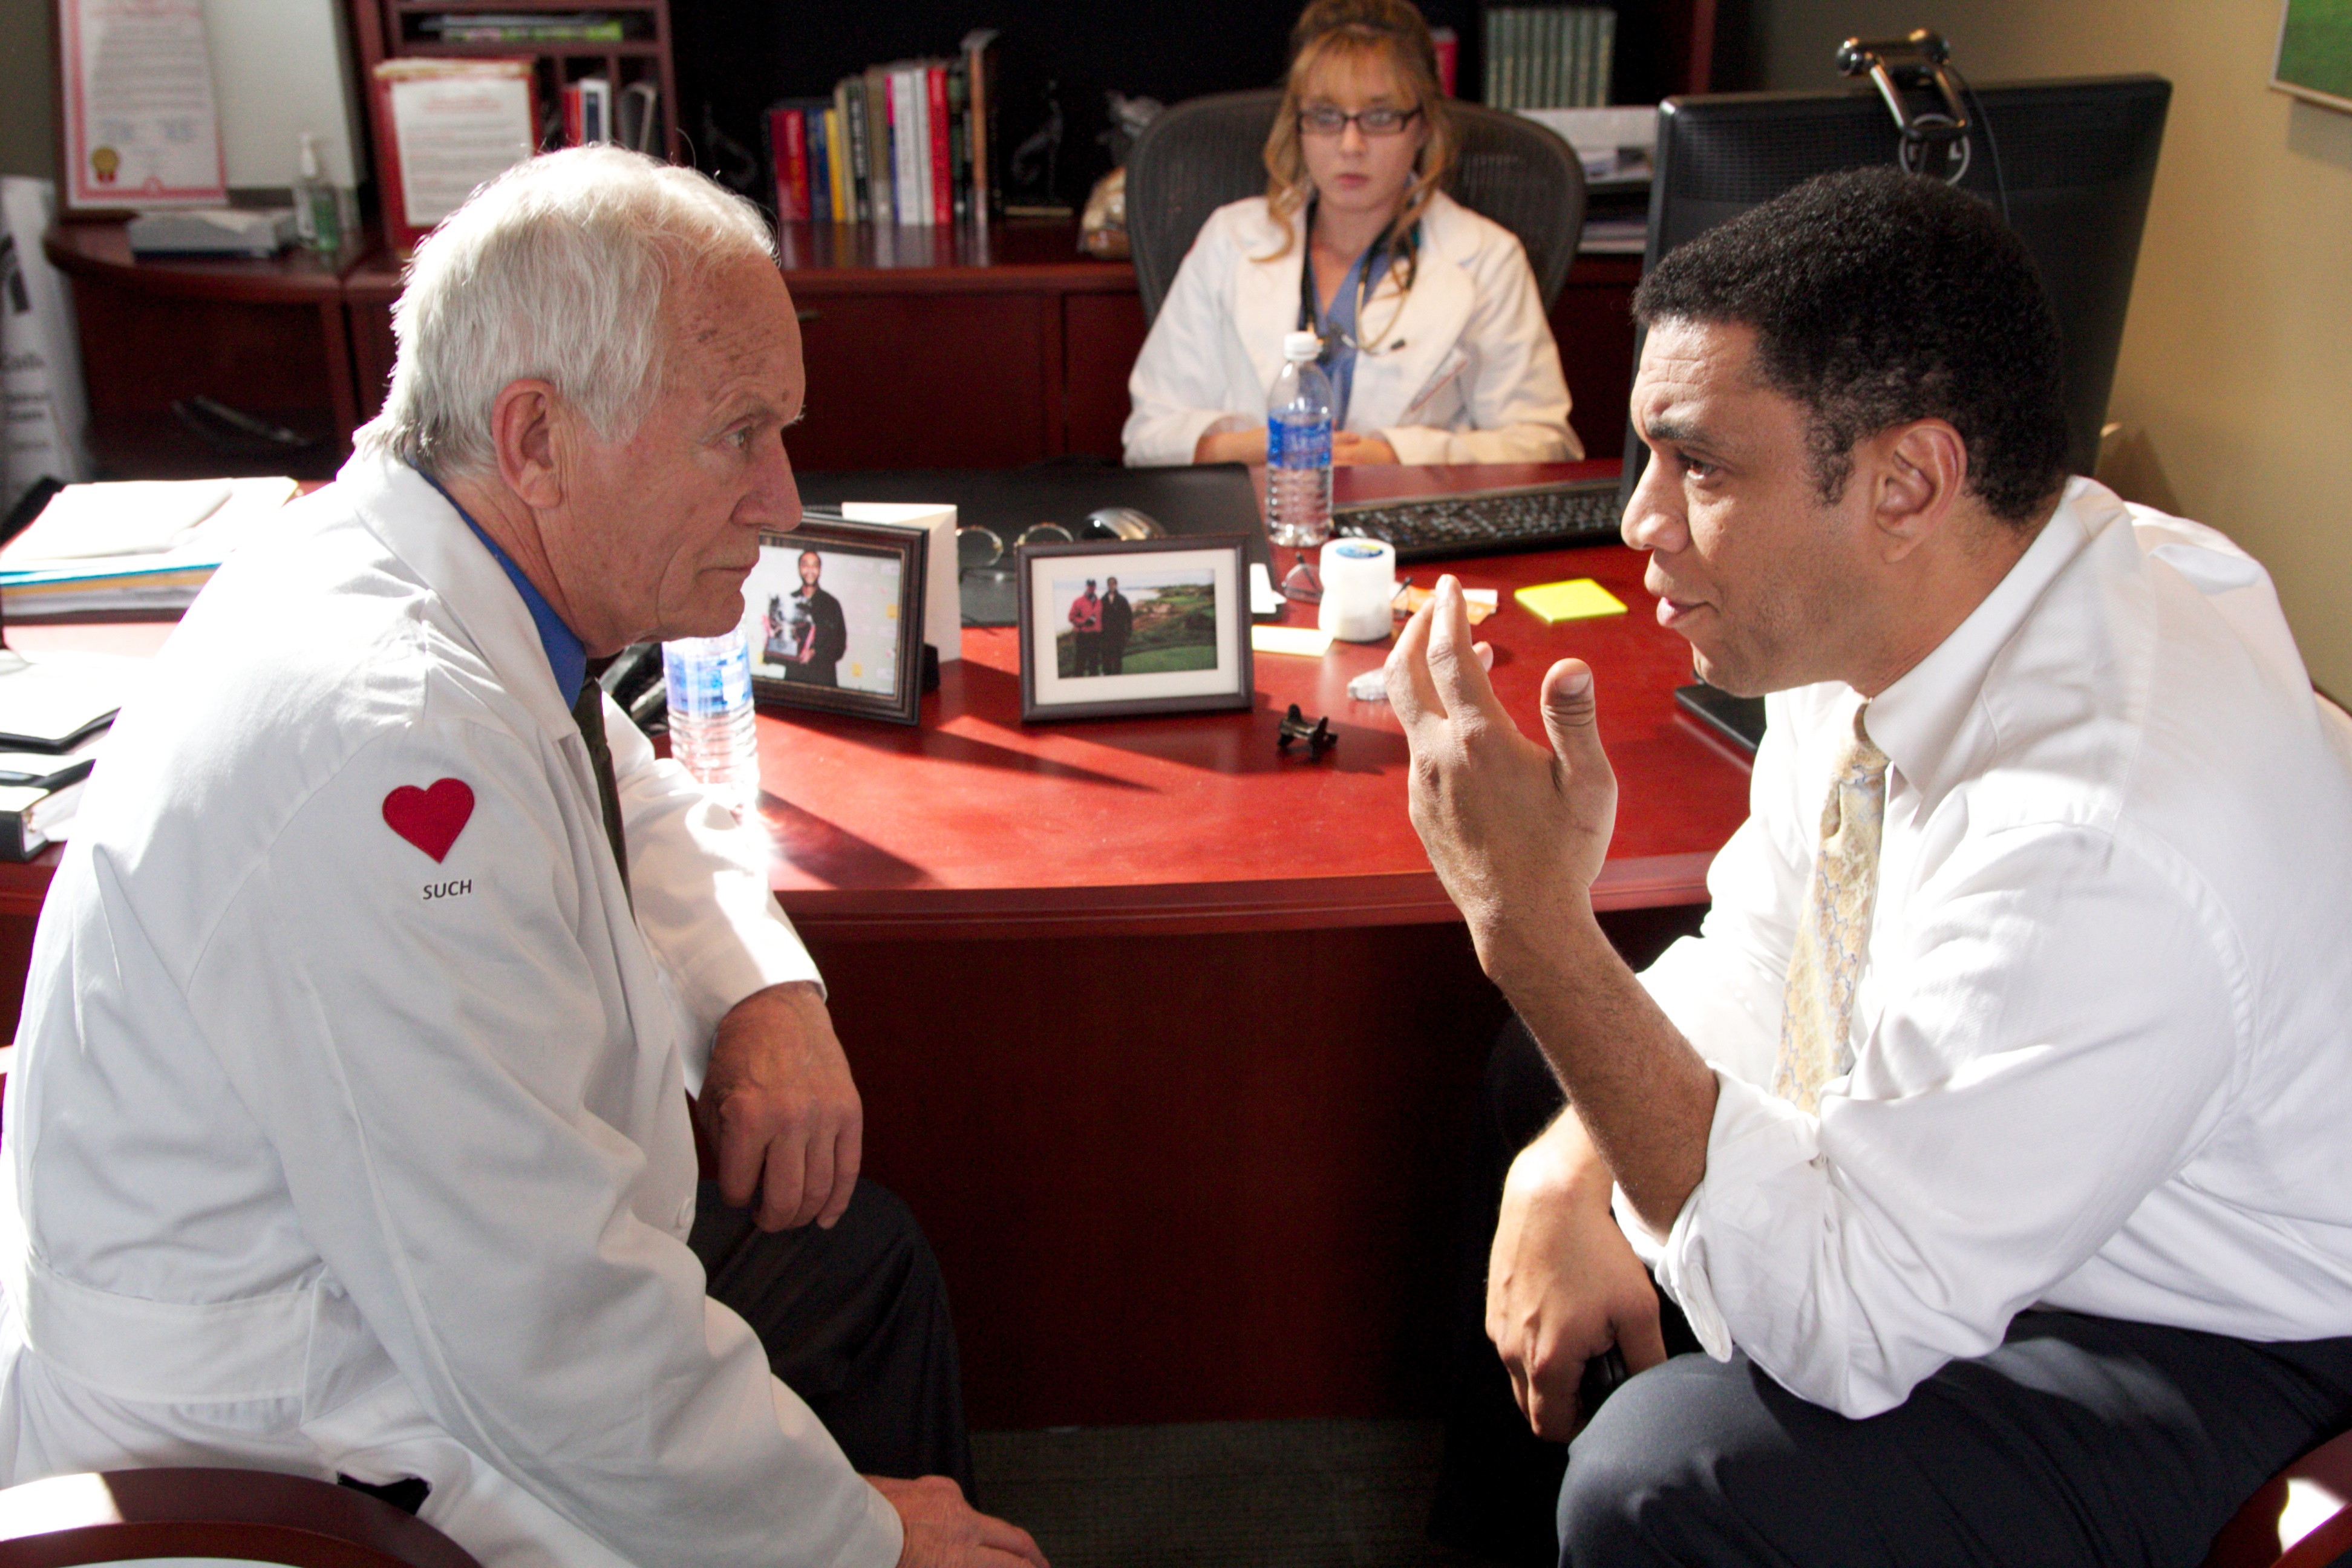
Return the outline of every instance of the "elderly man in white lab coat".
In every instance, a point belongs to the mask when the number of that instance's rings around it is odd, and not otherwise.
[[[395,317],[402,349],[388,405],[340,478],[219,573],[158,661],[153,687],[122,714],[37,934],[0,1169],[0,1477],[189,1461],[254,1466],[425,1491],[420,1512],[491,1566],[1043,1563],[1026,1533],[972,1511],[950,1480],[864,1479],[738,1313],[712,1299],[689,1237],[761,1307],[800,1295],[823,1317],[879,1305],[866,1327],[818,1323],[837,1368],[910,1355],[952,1394],[954,1355],[920,1244],[851,1251],[878,1275],[822,1299],[827,1236],[781,1267],[763,1262],[750,1216],[700,1226],[687,1090],[698,1089],[731,1200],[760,1196],[759,1226],[856,1228],[856,1182],[859,1104],[808,959],[764,885],[765,840],[663,762],[586,676],[587,662],[644,638],[719,633],[737,623],[761,529],[792,527],[799,504],[781,437],[803,399],[797,321],[757,214],[692,173],[599,148],[540,158],[486,187],[424,247]]]

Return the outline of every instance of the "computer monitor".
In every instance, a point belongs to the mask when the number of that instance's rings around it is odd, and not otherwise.
[[[2143,75],[1991,85],[1964,95],[1970,122],[1958,184],[2004,212],[2033,258],[2054,306],[2063,340],[2071,470],[2089,474],[2095,460],[2171,89],[2163,79]],[[1671,249],[1822,172],[1898,162],[1900,138],[1888,105],[1867,86],[1844,93],[1755,93],[1669,99],[1661,105],[1643,274]],[[1628,423],[1622,498],[1629,500],[1648,453]]]

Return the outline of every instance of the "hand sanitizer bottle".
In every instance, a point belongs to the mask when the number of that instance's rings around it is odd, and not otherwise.
[[[337,191],[322,176],[314,134],[307,132],[300,133],[297,179],[292,188],[298,237],[301,244],[311,250],[331,254],[341,248],[342,225]]]

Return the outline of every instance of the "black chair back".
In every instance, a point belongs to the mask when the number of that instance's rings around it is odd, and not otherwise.
[[[1216,207],[1265,192],[1267,178],[1262,154],[1282,94],[1276,89],[1195,98],[1167,110],[1143,132],[1127,161],[1126,200],[1128,232],[1147,321],[1154,318],[1194,237]],[[1551,130],[1523,117],[1452,100],[1447,105],[1458,132],[1455,163],[1448,190],[1455,200],[1516,233],[1526,249],[1547,310],[1554,303],[1576,253],[1587,198],[1581,166],[1574,152]]]

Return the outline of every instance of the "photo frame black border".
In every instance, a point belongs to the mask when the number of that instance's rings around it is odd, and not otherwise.
[[[919,724],[923,684],[923,618],[929,531],[898,525],[806,516],[791,532],[762,530],[759,542],[763,561],[772,550],[796,557],[807,549],[832,546],[897,554],[901,562],[897,637],[897,680],[892,696],[795,683],[759,673],[756,657],[752,681],[754,707],[840,713],[911,726]]]
[[[1255,700],[1250,635],[1248,537],[1237,534],[1173,536],[1137,541],[1083,540],[1070,542],[1019,546],[1016,552],[1022,722],[1027,723],[1251,709]],[[1156,557],[1229,550],[1233,556],[1233,592],[1238,596],[1231,624],[1236,639],[1235,689],[1178,696],[1045,704],[1037,700],[1034,643],[1035,566],[1045,562],[1074,557],[1109,558],[1142,564]]]

